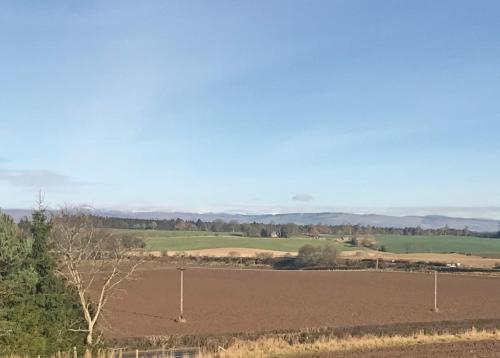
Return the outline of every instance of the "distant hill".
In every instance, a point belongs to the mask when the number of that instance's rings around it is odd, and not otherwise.
[[[240,223],[250,222],[284,224],[293,223],[301,225],[312,224],[339,225],[346,224],[381,227],[393,227],[397,228],[412,227],[420,227],[426,229],[437,229],[446,226],[456,229],[462,229],[466,227],[471,231],[484,232],[496,232],[500,230],[500,221],[488,219],[460,218],[436,215],[420,216],[395,216],[371,214],[356,214],[332,212],[316,213],[298,213],[253,215],[218,213],[161,212],[135,212],[104,210],[95,210],[94,213],[101,216],[160,220],[165,219],[175,219],[212,221],[219,219],[225,221],[235,220]],[[18,209],[6,209],[2,211],[10,215],[17,221],[30,214],[30,210]]]

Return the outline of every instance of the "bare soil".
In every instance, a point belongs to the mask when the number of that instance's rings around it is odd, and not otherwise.
[[[154,335],[190,334],[213,334],[321,327],[335,327],[474,319],[489,319],[500,318],[500,278],[442,274],[438,280],[438,299],[439,313],[432,312],[434,297],[434,276],[422,273],[349,271],[345,272],[320,272],[222,269],[189,269],[184,272],[184,313],[187,323],[175,323],[179,313],[179,271],[161,266],[138,271],[136,280],[126,283],[122,294],[110,301],[102,328],[108,337],[136,337]]]
[[[388,358],[400,358],[415,357],[438,358],[446,358],[450,357],[457,358],[492,358],[500,356],[500,341],[464,341],[466,342],[443,343],[416,345],[378,349],[341,352],[336,352],[298,356],[295,358]]]

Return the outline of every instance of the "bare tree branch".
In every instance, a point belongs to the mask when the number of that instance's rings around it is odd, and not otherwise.
[[[87,344],[91,346],[94,342],[95,328],[109,299],[119,290],[120,284],[130,279],[143,260],[135,258],[131,261],[126,255],[127,249],[123,244],[121,238],[109,230],[97,229],[88,214],[77,209],[62,209],[59,214],[53,218],[53,228],[51,234],[51,238],[59,258],[59,273],[66,279],[68,284],[76,289],[87,326],[85,329],[78,328],[71,331],[87,332]],[[91,296],[95,299],[91,302]]]

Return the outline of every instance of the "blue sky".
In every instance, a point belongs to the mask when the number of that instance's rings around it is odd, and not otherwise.
[[[44,190],[48,204],[84,203],[103,208],[267,212],[288,211],[313,211],[340,208],[500,207],[500,21],[499,1],[120,1],[1,1],[0,7],[0,207],[32,207],[39,189]]]

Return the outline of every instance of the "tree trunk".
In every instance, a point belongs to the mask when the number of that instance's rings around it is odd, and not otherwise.
[[[91,346],[93,343],[93,331],[92,333],[93,329],[91,328],[90,328],[86,338],[86,342],[87,346]]]

